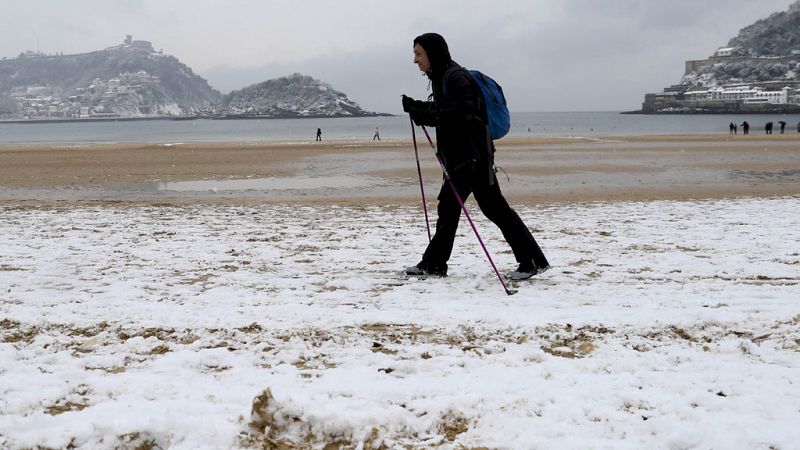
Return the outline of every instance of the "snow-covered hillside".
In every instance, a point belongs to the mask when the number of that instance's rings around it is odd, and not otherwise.
[[[222,104],[218,109],[217,114],[236,116],[258,116],[282,118],[301,117],[352,117],[368,116],[377,114],[365,111],[345,94],[334,89],[328,84],[308,76],[296,73],[290,76],[266,81],[232,92],[224,97]]]

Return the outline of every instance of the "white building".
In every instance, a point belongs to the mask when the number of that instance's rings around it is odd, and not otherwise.
[[[731,57],[736,49],[735,47],[726,47],[724,48],[720,48],[715,52],[714,56],[717,57]]]
[[[757,103],[784,104],[788,103],[792,89],[787,87],[779,91],[766,91],[756,88],[752,88],[748,86],[740,86],[738,87],[715,87],[700,91],[691,91],[685,93],[685,100],[708,101],[742,101],[745,103]]]
[[[113,79],[108,80],[107,87],[107,92],[109,93],[118,92],[120,85],[120,80],[115,78],[111,78]]]

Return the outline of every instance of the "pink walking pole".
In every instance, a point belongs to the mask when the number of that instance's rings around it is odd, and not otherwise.
[[[418,149],[417,145],[415,129],[413,121],[409,113],[409,118],[411,123],[412,135],[413,142],[415,153],[417,167],[418,171],[421,194],[426,226],[429,242],[432,240],[426,201],[421,170]]]
[[[456,187],[449,174],[442,159],[427,130],[424,125],[422,128],[431,146],[435,152],[435,155],[452,190],[474,233],[499,280],[507,295],[512,295],[518,292],[515,290],[510,290],[507,286],[499,272],[476,228],[467,210],[463,201],[457,191]]]

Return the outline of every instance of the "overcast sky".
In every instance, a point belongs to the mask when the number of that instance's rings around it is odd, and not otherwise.
[[[658,91],[681,80],[685,60],[705,58],[729,41],[743,27],[772,13],[787,9],[792,0],[495,0],[347,0],[325,1],[215,0],[3,0],[0,4],[0,57],[13,57],[26,50],[40,50],[46,53],[81,53],[120,44],[127,34],[153,43],[154,47],[177,57],[222,93],[299,71],[329,83],[369,110],[394,113],[400,112],[400,93],[424,98],[427,84],[412,63],[412,39],[423,32],[438,32],[447,39],[454,60],[469,68],[479,69],[495,78],[504,87],[511,111],[615,111],[639,108],[645,92]]]

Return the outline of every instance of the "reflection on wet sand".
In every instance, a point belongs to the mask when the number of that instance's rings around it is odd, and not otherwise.
[[[419,179],[411,141],[376,144],[330,143],[315,145],[268,143],[190,143],[168,147],[148,144],[100,145],[77,148],[32,147],[0,149],[0,202],[47,202],[76,201],[156,203],[241,203],[416,204],[419,200]],[[496,162],[509,174],[500,176],[500,185],[507,199],[516,204],[636,200],[800,196],[800,158],[798,134],[731,140],[727,136],[675,136],[608,138],[595,140],[507,138],[497,143]],[[428,198],[433,201],[442,181],[441,170],[430,152],[420,152],[422,174]]]
[[[329,176],[325,177],[276,177],[243,179],[179,181],[161,182],[156,183],[156,189],[160,191],[193,192],[243,191],[298,190],[325,189],[346,189],[364,187],[380,183],[378,179],[367,177],[339,176]]]

